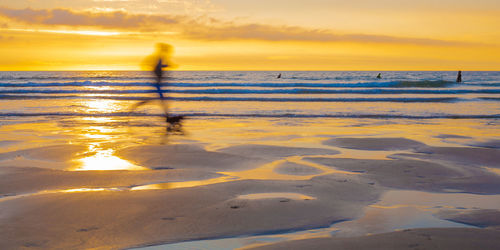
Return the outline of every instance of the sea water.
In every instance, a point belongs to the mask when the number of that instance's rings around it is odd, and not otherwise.
[[[395,119],[399,118],[422,119],[442,118],[493,119],[500,118],[500,71],[479,71],[463,72],[463,82],[459,83],[455,82],[457,72],[443,71],[399,71],[381,72],[382,80],[375,77],[380,72],[356,71],[302,72],[296,71],[282,72],[262,71],[177,71],[169,73],[164,82],[163,90],[169,101],[168,105],[172,114],[194,117],[300,117],[304,118],[323,117],[378,118]],[[77,116],[108,117],[125,116],[132,117],[161,115],[162,110],[153,104],[135,108],[134,104],[157,97],[156,89],[152,87],[154,80],[151,72],[135,71],[26,72],[5,72],[0,72],[0,117],[49,117],[54,120],[58,117]]]

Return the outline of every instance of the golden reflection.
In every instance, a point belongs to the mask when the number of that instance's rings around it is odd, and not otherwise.
[[[496,168],[484,167],[485,169],[495,174],[500,175],[500,169]]]
[[[86,121],[98,123],[105,123],[112,122],[113,120],[113,118],[109,117],[81,117],[81,120]],[[108,129],[108,131],[112,131],[112,129]]]
[[[184,188],[200,186],[220,183],[227,182],[235,180],[237,180],[237,178],[230,176],[224,176],[222,177],[204,180],[194,181],[175,182],[163,183],[140,186],[139,186],[131,188],[131,190],[137,191],[138,190],[146,190],[165,189],[169,189]]]
[[[368,206],[374,208],[386,209],[390,209],[409,208],[415,208],[423,210],[428,210],[437,209],[432,206],[408,205],[403,204],[391,205],[381,205],[373,204]],[[452,209],[455,207],[449,206],[442,206],[441,204],[440,208],[445,208]]]
[[[111,90],[114,89],[110,86],[85,86],[86,89],[95,90]]]
[[[121,191],[120,189],[116,188],[77,188],[75,189],[69,189],[60,191],[60,192],[65,193],[86,192],[91,192],[108,191]]]
[[[337,174],[344,174],[355,175],[360,173],[349,172],[347,171],[338,170],[331,167],[327,167],[320,164],[302,160],[303,156],[293,156],[285,159],[275,161],[261,166],[254,169],[236,172],[220,172],[221,174],[239,177],[241,179],[276,180],[308,180],[314,177],[336,173]],[[315,174],[300,176],[294,175],[282,174],[275,172],[275,168],[286,162],[290,162],[315,168],[324,171],[319,174]]]
[[[80,171],[99,170],[146,170],[148,169],[134,164],[128,161],[113,155],[114,150],[112,149],[101,150],[93,148],[95,146],[91,145],[89,148],[89,152],[93,152],[97,151],[96,153],[90,156],[77,160],[80,166],[74,170]]]
[[[108,133],[113,132],[113,129],[101,126],[93,126],[85,130],[87,131],[84,131],[88,133],[82,134],[82,135],[87,138],[92,139],[109,139],[112,137],[111,136],[102,133]],[[95,145],[90,145],[91,149],[96,147],[95,146]]]
[[[335,149],[340,151],[341,153],[340,154],[329,156],[332,158],[342,158],[359,159],[382,160],[390,160],[392,159],[387,156],[389,156],[393,154],[403,153],[407,153],[407,151],[388,150],[384,151],[380,150],[365,150],[351,149],[338,147],[334,147]]]
[[[259,199],[263,199],[282,198],[286,198],[294,200],[313,200],[317,198],[297,193],[286,193],[274,192],[272,193],[257,193],[244,195],[240,195],[236,198],[241,199],[246,199],[250,200]]]
[[[87,112],[96,112],[100,113],[105,112],[115,112],[119,110],[120,110],[120,101],[104,99],[96,99],[92,100],[86,100],[81,104],[87,107]]]

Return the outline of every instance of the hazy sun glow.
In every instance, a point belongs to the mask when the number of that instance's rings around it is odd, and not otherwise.
[[[127,1],[56,1],[0,0],[0,70],[139,70],[141,60],[153,51],[155,42],[167,42],[175,47],[174,58],[179,70],[458,70],[499,70],[500,63],[500,2],[495,0],[483,0],[479,2],[471,0],[413,1],[387,0],[382,3],[366,0],[350,2],[335,0],[330,1],[316,0],[305,2],[301,0],[251,1],[208,0],[152,1],[145,0]]]
[[[31,32],[40,32],[49,33],[70,34],[87,35],[92,36],[109,36],[123,34],[120,32],[103,31],[83,30],[56,30],[36,29],[7,29],[4,31],[10,31]]]

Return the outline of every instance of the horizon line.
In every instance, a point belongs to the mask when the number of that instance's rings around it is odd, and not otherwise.
[[[471,72],[475,71],[482,72],[499,72],[500,70],[469,70],[458,69],[454,70],[168,70],[174,72],[219,72],[348,72],[346,71],[355,72],[454,72],[458,71],[467,72]],[[110,70],[98,69],[95,70],[0,70],[0,72],[84,72],[97,71],[108,72],[112,71],[117,72],[151,72],[147,70],[126,70],[112,69]]]

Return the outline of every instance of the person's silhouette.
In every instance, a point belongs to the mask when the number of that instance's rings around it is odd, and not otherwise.
[[[381,77],[381,73],[379,73],[376,78],[379,79],[383,78]]]
[[[159,96],[160,102],[166,118],[169,118],[168,111],[168,107],[162,90],[164,75],[164,71],[163,69],[171,66],[169,61],[169,57],[172,49],[171,45],[166,44],[162,43],[157,44],[156,60],[156,64],[153,71],[156,77],[156,81],[154,85]]]
[[[456,82],[458,83],[462,82],[462,71],[458,71]]]
[[[159,97],[160,105],[164,113],[167,125],[167,132],[175,132],[182,133],[181,122],[184,117],[182,116],[170,116],[168,111],[168,107],[166,97],[164,96],[162,87],[166,84],[165,80],[167,71],[163,69],[173,66],[171,62],[169,61],[172,50],[172,46],[168,44],[162,43],[158,43],[156,46],[156,51],[153,55],[149,56],[143,64],[145,66],[154,73],[155,81],[153,84]],[[133,110],[151,101],[157,100],[154,98],[139,103],[133,106]]]

